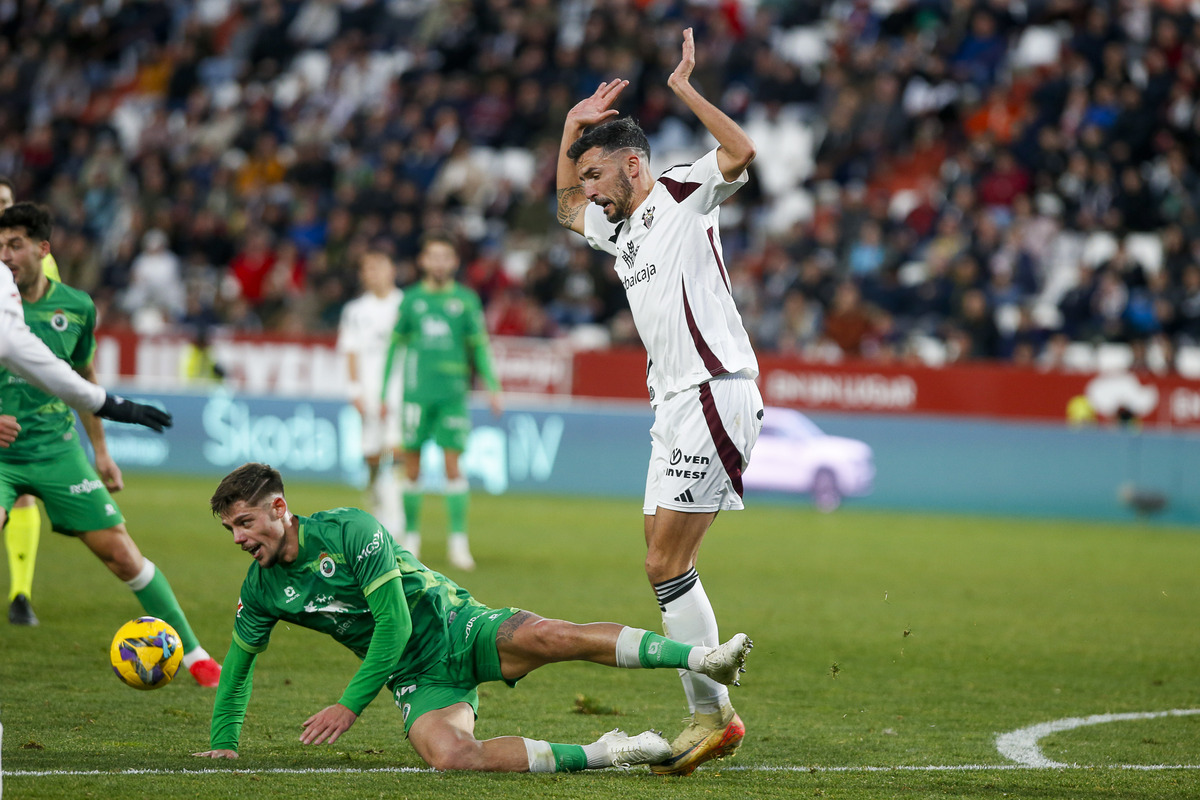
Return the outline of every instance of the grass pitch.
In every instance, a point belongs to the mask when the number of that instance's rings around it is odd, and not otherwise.
[[[429,773],[404,740],[400,716],[385,692],[335,746],[299,745],[300,722],[337,698],[358,662],[330,639],[280,624],[258,664],[239,762],[199,761],[188,754],[207,748],[212,695],[183,674],[162,690],[139,693],[120,684],[106,663],[110,638],[121,623],[141,613],[135,599],[79,543],[44,531],[33,598],[42,626],[27,630],[0,623],[0,719],[3,723],[3,789],[7,798],[182,796],[201,798],[489,798],[898,797],[1179,798],[1200,796],[1200,714],[1122,720],[1121,714],[1200,709],[1199,536],[1181,529],[869,512],[846,508],[833,515],[758,503],[746,512],[721,515],[702,549],[699,569],[725,635],[744,629],[757,643],[734,700],[750,731],[736,759],[706,765],[690,778],[660,780],[643,769],[546,776]],[[476,495],[472,512],[477,572],[466,577],[449,568],[443,556],[444,513],[437,497],[426,501],[426,563],[462,581],[481,601],[579,621],[612,620],[657,630],[661,622],[643,573],[641,523],[637,501]],[[513,690],[494,683],[481,688],[480,737],[510,734],[585,744],[611,728],[679,730],[683,695],[673,671],[625,671],[571,663],[539,669]],[[237,592],[249,561],[206,510],[214,481],[131,474],[120,499],[135,539],[171,580],[203,643],[220,659],[227,648]],[[1114,714],[1113,719],[1031,738],[1042,758],[1070,768],[1025,768],[998,753],[997,735],[1056,720]],[[361,501],[351,488],[291,484],[288,497],[298,514]]]

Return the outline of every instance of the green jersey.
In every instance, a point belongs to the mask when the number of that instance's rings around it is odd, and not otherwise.
[[[395,350],[406,347],[403,378],[405,402],[426,403],[464,397],[468,390],[472,367],[477,371],[491,390],[498,391],[499,385],[492,368],[481,304],[478,295],[470,289],[454,281],[443,289],[433,289],[423,282],[405,291],[394,330],[385,368],[385,387],[390,376]]]
[[[0,414],[15,416],[21,427],[20,435],[9,448],[0,448],[0,462],[27,462],[48,460],[78,445],[74,413],[62,400],[41,390],[10,371],[0,367]],[[85,367],[92,359],[96,346],[94,331],[96,320],[95,307],[88,294],[50,279],[48,289],[37,302],[23,304],[26,324],[57,356],[77,368]]]
[[[360,509],[340,508],[298,518],[300,547],[295,561],[266,568],[251,564],[239,595],[231,647],[213,711],[212,747],[236,749],[248,699],[254,655],[266,649],[274,625],[281,620],[328,634],[364,660],[338,702],[359,715],[384,686],[405,675],[418,674],[450,660],[452,647],[447,632],[456,615],[484,608],[467,591],[439,573],[427,569],[409,552],[398,547],[376,519]]]

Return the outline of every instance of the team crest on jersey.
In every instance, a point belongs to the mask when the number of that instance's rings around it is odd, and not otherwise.
[[[61,333],[67,330],[68,324],[68,319],[64,311],[60,309],[56,309],[50,319],[50,324],[53,329]]]
[[[447,314],[451,316],[460,316],[463,312],[463,305],[461,301],[455,298],[450,298],[445,303],[444,308]]]
[[[645,211],[642,216],[642,220],[646,228],[649,229],[653,222],[655,212],[655,208],[652,206]]]
[[[330,578],[334,575],[336,567],[333,559],[329,554],[322,552],[319,559],[319,570],[321,575],[326,578]]]

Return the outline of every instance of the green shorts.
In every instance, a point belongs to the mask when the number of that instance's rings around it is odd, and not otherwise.
[[[476,604],[460,610],[448,626],[451,654],[447,662],[439,662],[420,674],[398,676],[391,685],[396,705],[401,710],[406,734],[421,715],[463,702],[469,703],[477,717],[478,711],[477,685],[484,682],[502,680],[511,687],[516,685],[516,680],[505,680],[502,676],[496,637],[499,627],[520,610],[515,608],[493,609]]]
[[[83,532],[108,529],[125,521],[122,513],[81,448],[74,447],[51,459],[33,462],[0,462],[0,507],[10,512],[17,497],[24,494],[35,495],[42,500],[54,531],[69,535],[76,535]]]
[[[402,433],[404,450],[418,451],[424,443],[430,439],[443,449],[462,452],[465,448],[470,425],[466,396],[430,402],[404,402],[402,409]]]

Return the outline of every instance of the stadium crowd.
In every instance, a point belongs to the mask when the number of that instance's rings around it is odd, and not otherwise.
[[[1135,365],[1172,370],[1178,351],[1200,345],[1200,16],[1183,2],[1054,0],[756,0],[50,0],[0,4],[0,175],[10,176],[16,198],[46,203],[57,218],[52,248],[65,281],[92,293],[106,327],[331,331],[355,287],[357,258],[370,242],[393,251],[404,283],[416,280],[413,257],[422,230],[452,228],[464,241],[463,281],[482,295],[491,333],[621,343],[636,339],[622,289],[605,257],[573,241],[554,222],[554,163],[565,114],[574,103],[614,76],[632,80],[619,107],[646,128],[659,168],[703,154],[707,136],[665,88],[683,26],[697,28],[699,85],[742,123],[759,146],[750,184],[721,209],[726,261],[746,326],[761,352],[942,362],[980,358],[1063,366],[1073,342],[1123,344]]]

